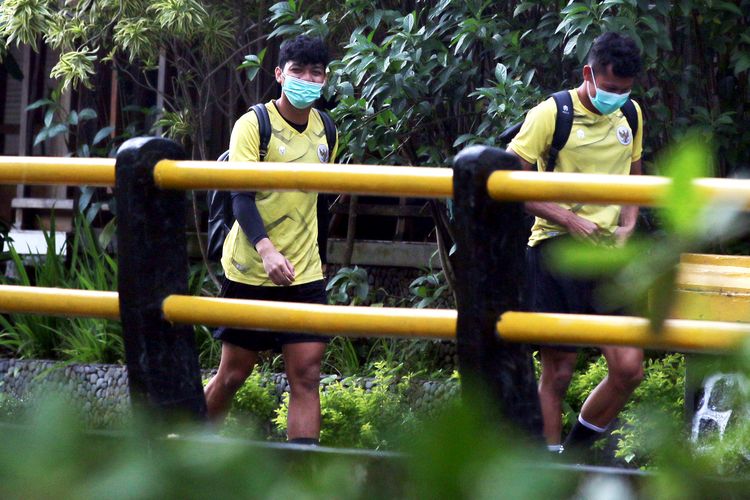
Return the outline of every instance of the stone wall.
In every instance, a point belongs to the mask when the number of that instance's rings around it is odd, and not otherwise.
[[[33,398],[38,390],[49,391],[73,400],[76,408],[81,408],[84,419],[89,426],[108,428],[121,426],[131,415],[126,367],[119,365],[75,365],[43,360],[0,359],[0,393],[23,404]],[[409,393],[409,404],[416,410],[428,413],[441,403],[458,395],[458,384],[456,380],[446,381],[415,381]],[[281,401],[284,393],[290,390],[285,374],[271,374],[269,382],[274,387],[277,399]],[[325,375],[321,377],[323,389],[338,377]],[[363,378],[356,381],[369,390],[372,386],[372,379]],[[211,377],[216,370],[204,370],[204,379]]]

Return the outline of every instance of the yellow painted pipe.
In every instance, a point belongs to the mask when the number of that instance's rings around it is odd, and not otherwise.
[[[262,162],[207,162],[162,160],[156,166],[154,174],[156,184],[163,188],[180,189],[265,190],[296,190],[320,192],[436,198],[452,198],[452,170],[448,168],[439,168],[363,165],[282,163]]]
[[[105,186],[115,186],[115,160],[106,158],[28,157],[20,157],[0,156],[0,184],[72,185]]]
[[[384,308],[340,306],[249,300],[243,300],[171,295],[164,300],[163,313],[166,320],[176,323],[234,327],[239,328],[297,332],[324,335],[334,335],[358,337],[389,337],[428,338],[448,340],[455,339],[456,323],[456,311],[398,308]]]
[[[119,320],[119,305],[117,292],[92,291],[54,288],[23,286],[0,285],[0,311],[7,313],[27,313],[71,317],[93,317]]]
[[[671,180],[665,177],[651,176],[639,176],[546,172],[512,171],[496,171],[491,174],[487,183],[488,192],[493,199],[508,201],[548,201],[604,204],[659,205],[667,193]],[[706,178],[693,180],[694,188],[708,201],[736,204],[745,208],[750,208],[750,180]]]
[[[651,332],[648,319],[631,317],[558,314],[518,312],[507,312],[502,314],[497,324],[498,334],[505,340],[517,342],[583,345],[611,345],[632,346],[683,351],[726,351],[735,348],[742,342],[750,338],[750,324],[687,320],[667,320],[662,332],[656,333]]]

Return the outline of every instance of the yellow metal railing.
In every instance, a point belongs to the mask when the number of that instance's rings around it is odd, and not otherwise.
[[[453,175],[450,169],[438,168],[361,165],[186,161],[161,160],[155,167],[154,178],[158,186],[171,189],[294,190],[435,198],[449,198],[453,196]],[[655,176],[625,176],[550,172],[496,171],[488,178],[487,189],[493,199],[508,201],[574,201],[588,203],[659,205],[671,185],[670,178]],[[23,157],[0,157],[0,184],[52,184],[114,186],[114,161],[109,159]],[[738,204],[750,209],[750,179],[693,179],[693,185],[708,200]]]
[[[610,345],[633,346],[656,349],[669,349],[683,351],[726,351],[737,347],[741,342],[750,339],[750,324],[689,320],[666,320],[661,332],[652,332],[648,319],[635,317],[538,313],[516,312],[507,312],[502,314],[497,324],[497,331],[504,340],[515,342],[581,345]]]
[[[425,309],[357,307],[249,300],[224,299],[173,295],[164,299],[163,310],[165,319],[177,323],[194,324],[280,331],[290,331],[314,334],[352,336],[356,337],[389,336],[416,338],[429,338],[447,340],[456,339],[456,310],[429,310]]]
[[[453,196],[452,170],[444,168],[328,164],[224,162],[218,163],[162,160],[155,166],[154,177],[156,184],[163,188],[178,189],[213,189],[234,190],[259,189],[315,191],[319,192],[439,198],[449,198]]]
[[[206,162],[161,160],[154,169],[155,182],[164,189],[259,189],[300,190],[421,197],[453,197],[452,171],[448,169],[353,165]],[[456,310],[421,310],[393,308],[364,308],[257,301],[246,301],[171,295],[163,303],[164,319],[177,323],[197,323],[254,329],[291,330],[324,335],[425,337],[443,339],[456,338]],[[511,341],[564,343],[593,345],[610,344],[686,350],[728,350],[750,336],[750,325],[702,321],[668,320],[662,333],[651,333],[648,321],[642,318],[505,312],[499,319],[497,329],[502,338]],[[487,187],[492,198],[513,201],[531,200],[652,205],[664,197],[672,181],[663,177],[497,171],[490,176]],[[118,293],[0,285],[0,311],[118,319]],[[91,185],[114,186],[114,159],[0,157],[0,183]],[[750,181],[731,179],[697,179],[692,182],[705,198],[750,206]]]
[[[13,285],[0,285],[0,312],[13,313],[28,313],[65,316],[70,317],[91,317],[111,319],[119,319],[120,315],[117,292],[95,291],[55,288],[17,286]]]
[[[0,184],[73,185],[106,186],[115,186],[115,160],[102,158],[69,158],[47,157],[18,157],[0,156]]]
[[[507,201],[545,201],[635,205],[649,206],[657,205],[663,200],[671,185],[671,181],[668,177],[545,172],[513,171],[496,171],[491,174],[487,183],[488,192],[493,199]],[[750,180],[736,179],[703,178],[693,180],[693,186],[707,201],[737,204],[750,209]]]
[[[165,320],[175,323],[281,331],[291,331],[321,335],[336,335],[354,337],[383,337],[426,338],[445,340],[456,339],[456,310],[437,310],[338,306],[170,295],[166,298],[162,306]],[[505,340],[515,342],[584,345],[626,345],[648,348],[687,351],[729,351],[750,338],[750,324],[691,320],[667,320],[661,332],[651,332],[648,319],[635,317],[507,312],[500,316],[497,326],[498,334]],[[119,319],[118,293],[106,292],[0,285],[0,311],[8,313],[30,313],[76,317],[91,317]]]

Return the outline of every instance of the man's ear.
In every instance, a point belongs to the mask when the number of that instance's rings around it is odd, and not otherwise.
[[[583,79],[589,81],[593,81],[592,70],[591,66],[587,64],[585,64],[582,71]]]
[[[276,81],[280,84],[282,84],[283,74],[283,70],[279,67],[277,66],[275,69],[275,77]]]

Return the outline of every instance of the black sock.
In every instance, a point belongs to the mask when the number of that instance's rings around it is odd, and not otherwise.
[[[578,419],[574,425],[567,437],[563,445],[564,452],[573,451],[583,452],[589,450],[595,441],[604,436],[604,432],[599,432],[583,425]]]
[[[315,438],[295,438],[287,440],[289,443],[303,445],[310,445],[315,446],[319,445],[319,440]]]

